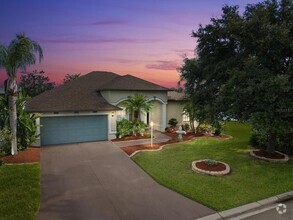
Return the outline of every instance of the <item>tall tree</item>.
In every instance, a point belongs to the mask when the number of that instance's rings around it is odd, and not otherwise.
[[[55,83],[50,81],[49,77],[44,75],[46,73],[43,71],[37,72],[39,71],[35,70],[34,71],[27,73],[22,73],[20,80],[20,84],[19,85],[24,91],[28,96],[33,97],[42,93],[49,90],[53,89],[56,85]]]
[[[270,0],[247,6],[243,14],[239,13],[237,6],[226,6],[222,7],[223,15],[219,18],[212,18],[210,24],[203,26],[193,33],[193,37],[197,38],[198,44],[196,50],[198,59],[186,59],[181,69],[181,79],[185,84],[185,91],[206,117],[213,121],[223,115],[250,121],[254,129],[262,134],[263,142],[268,152],[272,152],[278,147],[284,144],[284,136],[293,137],[293,102],[292,98],[293,88],[293,5],[293,0]]]
[[[17,93],[17,85],[16,83],[17,73],[19,69],[25,71],[27,66],[35,64],[37,59],[36,55],[38,55],[38,60],[41,61],[43,57],[43,52],[41,46],[36,42],[27,37],[22,33],[16,35],[16,38],[12,40],[8,46],[0,45],[0,67],[5,68],[8,79],[7,84],[7,88],[6,92],[8,96],[9,104],[9,116],[10,128],[12,136],[13,136],[11,146],[11,154],[13,155],[17,154],[17,113],[16,109]]]
[[[78,78],[81,76],[81,73],[77,74],[66,74],[63,80],[64,85],[65,84]]]

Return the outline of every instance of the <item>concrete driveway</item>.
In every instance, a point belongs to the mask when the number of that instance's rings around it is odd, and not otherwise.
[[[41,148],[41,207],[37,219],[41,220],[74,219],[82,220],[111,219],[162,219],[175,220],[193,219],[214,213],[214,211],[158,184],[150,177],[119,149],[110,142],[95,142],[91,143],[75,144],[46,147]]]

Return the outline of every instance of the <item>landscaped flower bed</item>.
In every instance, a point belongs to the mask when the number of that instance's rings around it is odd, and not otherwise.
[[[137,140],[150,139],[150,137],[145,135],[146,136],[136,135],[138,136],[130,135],[132,136],[127,136],[119,138],[112,139],[111,141],[115,142],[124,141]]]
[[[135,152],[141,150],[156,150],[160,148],[160,147],[164,145],[173,143],[177,143],[179,141],[177,140],[178,134],[176,133],[168,133],[166,132],[162,134],[165,134],[170,137],[172,138],[168,141],[160,143],[155,143],[151,146],[150,144],[137,145],[131,146],[121,147],[122,150],[129,155],[131,155]],[[191,140],[196,137],[198,136],[193,133],[188,133],[185,135],[183,135],[183,137],[182,141],[186,141]]]
[[[284,154],[280,152],[276,151],[273,153],[268,153],[267,151],[263,150],[252,150],[251,152],[250,150],[250,155],[256,158],[269,161],[272,162],[287,162],[289,159],[288,155]]]
[[[193,161],[192,164],[192,170],[196,172],[210,175],[217,176],[222,176],[228,174],[230,171],[230,166],[227,164],[223,162],[211,160],[209,159],[204,159],[206,160],[201,160]]]
[[[13,155],[5,156],[2,158],[3,163],[7,164],[26,163],[36,163],[40,161],[40,147],[30,147],[22,151],[19,151],[17,155]]]

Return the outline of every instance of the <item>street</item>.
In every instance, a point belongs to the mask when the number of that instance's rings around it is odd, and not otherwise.
[[[293,201],[291,198],[291,200],[272,206],[259,210],[249,213],[244,214],[244,215],[233,218],[231,219],[237,220],[241,220],[239,219],[246,220],[292,220],[293,218]],[[277,206],[279,207],[277,212]],[[285,204],[285,206],[281,205],[284,204]],[[286,210],[283,208],[286,207]]]

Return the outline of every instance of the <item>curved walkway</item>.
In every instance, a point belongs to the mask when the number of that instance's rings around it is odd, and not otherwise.
[[[117,142],[113,142],[116,146],[120,147],[133,146],[137,145],[150,144],[150,139],[146,139],[144,140],[135,140],[125,141]],[[156,131],[154,131],[154,138],[153,143],[159,143],[166,142],[172,138],[160,132]]]

